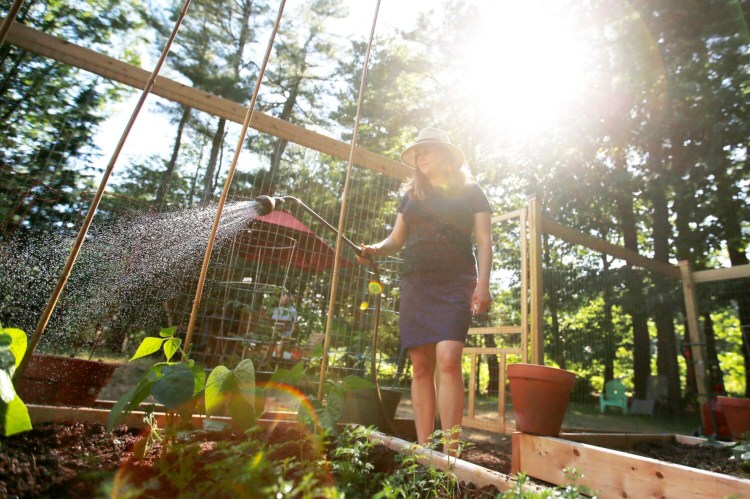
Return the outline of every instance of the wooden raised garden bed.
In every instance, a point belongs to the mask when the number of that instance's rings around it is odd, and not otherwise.
[[[663,440],[673,440],[683,444],[696,445],[706,439],[673,435],[599,434],[561,434],[559,438],[538,436],[517,432],[512,435],[512,473],[524,473],[529,476],[550,483],[560,485],[568,482],[562,470],[572,468],[582,475],[576,482],[598,492],[598,498],[632,497],[637,498],[684,498],[703,497],[720,498],[730,496],[734,498],[750,498],[750,480],[665,462],[612,449],[628,449],[639,442]]]
[[[422,466],[447,472],[453,475],[463,490],[474,491],[482,497],[486,496],[485,489],[503,492],[512,489],[527,492],[545,492],[546,488],[530,483],[518,484],[513,477],[499,472],[487,469],[467,461],[450,457],[440,452],[420,446],[408,441],[375,431],[368,435],[370,441],[381,444],[392,451],[412,457]],[[103,433],[112,402],[97,401],[98,408],[77,408],[28,404],[28,409],[34,426],[45,427],[47,432],[55,430],[49,424],[59,424],[62,429],[72,422],[79,424],[94,425],[93,433]],[[294,428],[298,424],[295,420],[296,412],[266,412],[257,423],[269,433],[280,428]],[[133,411],[123,417],[120,433],[127,427],[129,436],[124,434],[120,439],[137,439],[138,433],[146,427],[143,420],[146,413],[142,411]],[[164,413],[154,413],[156,425],[163,426],[168,424]],[[192,423],[199,429],[202,425],[203,416],[194,416]],[[65,445],[81,446],[80,442],[66,441]],[[229,421],[229,418],[215,417],[211,419]],[[398,420],[403,427],[405,420]],[[130,459],[125,456],[119,459]]]

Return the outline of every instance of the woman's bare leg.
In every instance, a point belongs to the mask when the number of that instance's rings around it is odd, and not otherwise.
[[[444,446],[444,453],[455,456],[458,446],[457,442],[460,437],[460,432],[448,434],[449,430],[461,424],[463,414],[465,389],[462,373],[461,359],[462,361],[463,342],[448,340],[437,343],[436,348],[436,361],[439,374],[439,387],[437,402],[442,429],[445,433],[445,437],[451,441]]]
[[[436,397],[434,377],[436,362],[436,348],[434,343],[410,348],[409,352],[413,369],[413,374],[411,387],[412,399],[412,405],[417,433],[418,443],[423,445],[428,443],[428,438],[434,430],[435,401]]]

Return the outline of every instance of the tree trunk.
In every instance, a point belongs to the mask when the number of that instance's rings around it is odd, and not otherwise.
[[[164,204],[165,198],[175,167],[181,145],[182,136],[184,132],[184,128],[190,117],[191,113],[191,108],[187,106],[184,106],[182,115],[179,122],[172,153],[166,169],[163,174],[158,189],[156,199],[156,205],[160,208]]]
[[[270,182],[274,185],[282,157],[288,143],[285,139],[279,138],[274,149],[271,159],[271,165],[269,173]],[[299,87],[301,83],[301,78],[297,78],[294,83],[290,91],[289,96],[285,102],[281,113],[278,118],[285,121],[290,120],[299,92]]]
[[[209,202],[213,196],[214,187],[213,184],[213,179],[224,135],[224,131],[226,124],[226,119],[220,117],[216,131],[213,136],[211,150],[208,164],[204,178],[204,188],[201,200],[204,205]]]
[[[650,373],[650,344],[643,290],[643,282],[637,271],[628,266],[626,286],[627,305],[623,308],[631,317],[633,332],[634,396],[638,399],[647,399],[647,392],[648,380]],[[617,207],[621,221],[625,247],[633,251],[638,251],[638,244],[637,231],[634,213],[633,199],[630,195],[626,194],[617,197]]]
[[[657,333],[657,373],[664,376],[667,381],[667,403],[671,411],[679,409],[681,398],[679,371],[677,360],[677,353],[676,334],[674,324],[674,313],[675,305],[669,284],[665,281],[663,276],[657,275],[655,281],[654,291],[656,295],[652,302],[658,304],[653,312]],[[671,226],[669,220],[669,211],[663,182],[658,178],[652,185],[651,196],[653,207],[653,234],[655,259],[667,263],[669,262],[669,237],[671,233]]]
[[[612,309],[613,305],[612,290],[607,277],[609,273],[609,262],[606,254],[601,253],[604,281],[605,284],[603,297],[604,303],[604,322],[603,327],[605,334],[604,382],[607,382],[614,379],[614,362],[615,356],[614,327]]]
[[[723,377],[720,367],[716,346],[715,333],[712,318],[709,312],[703,313],[704,333],[706,341],[707,361],[707,373],[711,395],[726,395]]]

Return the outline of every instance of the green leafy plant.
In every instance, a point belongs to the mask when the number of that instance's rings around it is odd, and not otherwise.
[[[242,429],[248,429],[254,426],[263,410],[265,397],[262,390],[256,387],[254,365],[250,359],[243,359],[235,368],[231,370],[224,366],[218,366],[213,369],[208,378],[205,389],[205,407],[207,416],[213,416],[227,414],[231,417],[233,422]]]
[[[303,405],[298,412],[298,418],[314,430],[318,426],[326,433],[332,435],[338,435],[337,425],[342,413],[344,401],[348,393],[365,389],[371,389],[376,386],[370,381],[358,376],[350,375],[339,381],[335,380],[328,380],[324,382],[322,399],[318,399],[315,387],[305,370],[304,362],[300,362],[291,369],[279,369],[272,375],[269,386],[287,385],[296,387],[307,396],[309,407]]]
[[[167,361],[157,363],[148,370],[135,386],[120,398],[109,414],[107,425],[110,430],[121,421],[122,417],[135,409],[151,395],[159,403],[164,405],[168,413],[178,414],[188,421],[196,406],[197,395],[204,389],[205,371],[186,356],[181,347],[181,339],[174,336],[176,329],[175,327],[161,329],[158,337],[145,337],[130,361],[163,351]],[[171,362],[172,357],[179,352],[185,360],[180,362]]]
[[[422,462],[423,458],[415,451],[421,447],[415,444],[413,452],[398,454],[395,459],[400,464],[399,468],[385,478],[383,482],[383,488],[375,497],[383,499],[419,497],[429,498],[460,497],[459,485],[454,474],[439,469],[431,465],[426,467]],[[436,430],[429,438],[429,443],[423,447],[436,451],[438,447],[455,444],[466,447],[467,444],[456,440],[451,436],[457,433],[458,428],[454,428],[448,431]]]
[[[15,391],[12,378],[27,349],[27,335],[23,330],[14,328],[3,328],[0,323],[0,423],[4,437],[32,429],[31,422],[27,407]]]
[[[596,499],[597,492],[584,485],[578,485],[577,481],[584,477],[575,468],[565,468],[563,471],[566,478],[572,482],[567,485],[560,485],[556,487],[541,491],[528,490],[528,476],[522,473],[516,474],[514,482],[514,486],[502,493],[499,497],[506,499],[550,499],[554,498],[577,499],[588,497]]]
[[[742,436],[740,440],[734,445],[731,448],[733,456],[737,461],[741,463],[743,467],[750,468],[750,432],[745,432]]]

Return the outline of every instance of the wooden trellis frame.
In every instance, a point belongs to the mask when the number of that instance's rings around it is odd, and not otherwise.
[[[464,348],[464,355],[470,356],[470,366],[467,414],[462,421],[462,426],[503,433],[506,433],[505,396],[507,355],[519,356],[522,362],[528,362],[529,328],[529,302],[528,298],[529,290],[529,271],[527,214],[528,210],[526,206],[521,209],[498,216],[492,218],[492,225],[517,219],[519,224],[520,240],[520,267],[521,271],[520,282],[520,325],[486,327],[476,327],[469,330],[469,335],[497,335],[520,334],[520,344],[517,348],[469,347]],[[497,355],[499,367],[498,385],[497,420],[480,419],[476,415],[476,390],[478,373],[477,368],[479,355]]]
[[[136,88],[142,89],[149,78],[149,72],[133,65],[18,23],[14,21],[8,34],[7,42],[28,51],[89,72],[110,80]],[[239,124],[243,122],[247,109],[244,105],[166,78],[159,75],[150,93]],[[351,145],[260,112],[256,110],[250,123],[251,128],[342,160],[348,160]],[[394,178],[405,179],[411,174],[412,169],[401,163],[358,146],[354,154],[354,163],[362,167],[374,170]]]

